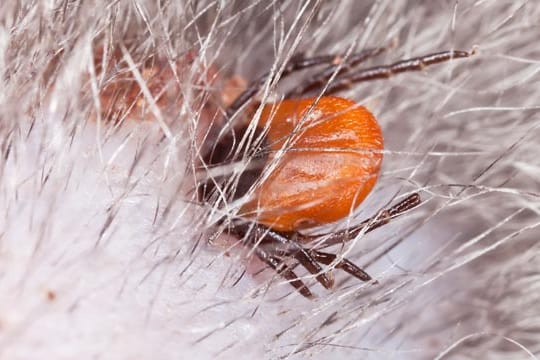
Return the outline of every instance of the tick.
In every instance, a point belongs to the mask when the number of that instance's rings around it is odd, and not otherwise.
[[[299,70],[315,67],[324,67],[318,73],[285,95],[285,100],[276,103],[258,104],[255,98],[270,75],[266,74],[255,81],[225,110],[225,125],[210,129],[206,148],[201,155],[203,178],[198,187],[199,200],[219,210],[237,203],[239,211],[233,216],[224,216],[218,222],[223,231],[241,240],[244,245],[250,247],[256,256],[285,279],[305,297],[312,297],[311,291],[295,272],[293,267],[301,265],[325,288],[330,289],[335,285],[331,269],[340,269],[363,281],[371,281],[371,276],[347,259],[320,249],[352,240],[361,233],[368,233],[420,204],[421,200],[418,193],[414,193],[398,203],[353,227],[334,233],[314,236],[306,235],[303,231],[344,219],[358,207],[374,187],[380,171],[383,155],[383,136],[377,120],[366,108],[334,94],[357,83],[390,77],[398,73],[421,70],[426,66],[473,55],[474,51],[446,51],[400,61],[393,64],[357,69],[358,64],[383,52],[382,47],[363,51],[346,59],[333,55],[310,58],[295,55],[280,74],[280,80]],[[307,96],[315,91],[324,92],[319,98]]]

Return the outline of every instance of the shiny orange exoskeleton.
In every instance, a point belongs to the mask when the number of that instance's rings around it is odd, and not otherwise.
[[[332,96],[327,96],[320,99],[285,100],[277,104],[266,105],[263,109],[258,126],[268,129],[266,135],[270,155],[267,162],[275,162],[272,172],[256,188],[251,200],[241,208],[240,215],[255,218],[258,222],[278,231],[291,232],[340,220],[350,214],[364,199],[375,185],[380,169],[382,160],[383,140],[381,130],[375,118],[365,107],[359,106],[352,101]]]

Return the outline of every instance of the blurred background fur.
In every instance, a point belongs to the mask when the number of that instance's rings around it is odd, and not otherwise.
[[[4,1],[0,5],[0,359],[144,358],[327,359],[530,359],[540,354],[539,264],[540,186],[540,85],[540,5],[531,1],[145,1],[63,1]],[[366,67],[448,49],[477,50],[476,55],[383,80],[360,84],[340,94],[367,106],[377,117],[384,131],[386,150],[381,179],[367,201],[343,225],[365,218],[399,194],[420,191],[424,205],[377,231],[357,239],[344,251],[379,281],[377,285],[361,283],[338,273],[336,290],[328,291],[306,278],[318,298],[308,301],[222,236],[211,238],[212,208],[197,204],[193,191],[193,170],[205,124],[222,120],[223,110],[247,83],[266,72],[273,73],[293,55],[346,54],[381,45],[388,49]],[[279,83],[268,81],[259,96],[263,101],[276,100],[310,73]]]

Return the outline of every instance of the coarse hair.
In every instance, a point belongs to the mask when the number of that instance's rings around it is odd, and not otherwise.
[[[540,216],[539,118],[538,49],[540,6],[530,1],[351,1],[232,1],[19,1],[2,2],[0,15],[0,359],[108,357],[113,358],[326,359],[343,358],[382,359],[530,359],[540,354],[538,323],[540,292],[535,290]],[[373,47],[385,47],[384,52],[364,66],[384,64],[443,50],[476,50],[476,55],[386,79],[355,85],[339,94],[371,109],[382,126],[385,142],[383,170],[373,193],[339,227],[372,215],[398,195],[418,191],[423,198],[422,205],[378,230],[354,240],[341,252],[368,271],[378,283],[362,283],[336,271],[336,288],[329,291],[305,277],[317,298],[308,301],[224,234],[214,235],[215,213],[231,211],[228,205],[201,204],[193,190],[202,139],[213,135],[200,130],[202,124],[223,121],[226,104],[247,84],[270,71],[256,99],[261,102],[277,101],[312,73],[302,73],[278,84],[280,68],[296,54],[346,56]],[[153,81],[157,67],[165,70],[156,77],[174,84],[163,88]],[[168,96],[156,98],[156,87]],[[137,88],[137,96],[123,90]]]

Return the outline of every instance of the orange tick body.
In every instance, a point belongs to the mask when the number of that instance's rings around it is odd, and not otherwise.
[[[231,89],[224,91],[224,117],[216,116],[217,106],[205,96],[192,96],[191,109],[199,109],[201,125],[196,129],[197,147],[197,191],[200,202],[213,212],[219,210],[220,217],[215,224],[217,229],[236,237],[253,253],[306,297],[313,294],[295,272],[294,266],[300,265],[328,290],[334,283],[331,269],[340,269],[363,281],[371,280],[370,275],[347,259],[322,249],[337,244],[342,244],[361,234],[366,234],[420,204],[419,193],[410,194],[396,204],[347,229],[322,235],[308,235],[301,230],[343,220],[356,209],[374,187],[381,169],[383,145],[381,130],[374,116],[365,108],[352,101],[330,95],[358,83],[387,78],[407,71],[420,71],[431,65],[471,56],[475,51],[444,51],[382,65],[357,69],[359,65],[383,52],[386,48],[373,48],[344,56],[333,54],[308,58],[300,54],[292,57],[280,70],[267,73],[255,80],[245,90]],[[207,70],[199,69],[190,52],[170,69],[169,62],[152,56],[140,63],[139,73],[149,94],[145,93],[127,60],[127,51],[111,51],[108,59],[103,59],[104,53],[97,52],[95,60],[96,79],[102,79],[100,94],[100,117],[121,121],[125,118],[147,118],[154,102],[165,117],[177,117],[179,106],[184,103],[181,74],[188,71],[194,84],[212,85],[218,75],[214,66]],[[256,98],[263,84],[271,84],[277,75],[282,79],[298,71],[317,67],[321,69],[285,94],[285,100],[274,104],[259,104]],[[255,117],[251,109],[262,105],[260,116]],[[234,203],[233,213],[226,213]]]
[[[267,161],[268,166],[274,166],[270,172],[255,189],[253,198],[242,207],[239,215],[254,218],[260,223],[279,231],[291,232],[336,221],[347,216],[364,200],[375,184],[379,173],[382,160],[383,139],[380,128],[375,118],[365,107],[359,106],[352,101],[337,97],[328,96],[318,99],[285,100],[277,104],[266,105],[262,112],[258,127],[267,128],[266,139],[270,155]]]
[[[334,244],[342,244],[358,235],[367,233],[420,204],[420,195],[414,192],[393,206],[350,228],[324,235],[305,235],[301,230],[345,219],[365,199],[377,181],[382,161],[383,140],[380,128],[374,116],[365,108],[343,98],[328,96],[356,83],[390,77],[398,73],[421,70],[430,65],[470,56],[474,52],[446,51],[400,61],[392,64],[354,70],[355,65],[379,54],[383,49],[377,48],[366,50],[350,56],[344,66],[340,66],[341,57],[329,56],[310,58],[295,56],[284,68],[281,77],[285,77],[298,70],[327,65],[326,69],[299,86],[282,101],[276,104],[264,104],[259,119],[253,118],[251,112],[247,111],[248,124],[238,122],[237,116],[247,109],[262,85],[272,74],[266,74],[252,83],[225,111],[225,124],[215,124],[208,132],[209,145],[203,146],[201,171],[207,174],[198,186],[199,199],[215,208],[226,208],[237,200],[241,200],[239,212],[232,216],[224,216],[217,221],[226,232],[241,240],[265,264],[276,271],[305,297],[311,297],[312,293],[290,265],[301,264],[324,288],[332,288],[334,282],[331,269],[338,268],[363,281],[372,280],[368,273],[345,258],[321,250]],[[322,86],[326,95],[319,98],[300,98]],[[314,247],[303,246],[307,243],[315,243]]]

